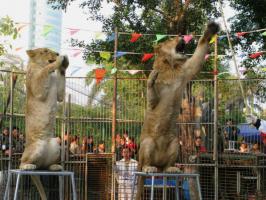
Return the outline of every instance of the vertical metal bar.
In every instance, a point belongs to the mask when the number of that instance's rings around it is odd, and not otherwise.
[[[117,100],[117,73],[115,73],[114,76],[114,86],[113,97],[112,102],[113,100],[112,109],[112,145],[111,150],[114,155],[115,151],[115,135],[117,122],[116,118]],[[116,55],[117,51],[118,43],[118,31],[116,27],[115,30],[115,38],[114,51],[114,55]],[[111,199],[114,199],[115,195],[114,194],[115,188],[114,175],[114,171],[112,174],[112,190]],[[116,56],[114,56],[114,67],[117,67],[117,60]],[[114,162],[115,164],[115,159]]]
[[[4,196],[4,200],[9,200],[9,190],[11,178],[12,175],[10,171],[8,174],[8,178],[7,182]]]
[[[14,97],[13,99],[14,91],[14,82],[15,76],[13,70],[12,71],[10,75],[10,110],[9,131],[9,154],[8,158],[9,156],[8,166],[8,170],[10,170],[12,166],[12,159],[11,161],[12,157],[11,155],[12,153],[12,133],[13,119],[13,115],[14,113],[13,109],[14,101],[13,103]]]
[[[176,200],[179,200],[179,187],[178,176],[176,176]]]
[[[129,199],[134,200],[134,195],[135,197],[134,193],[135,195],[135,187],[136,183],[135,185],[136,181],[136,175],[134,172],[133,178],[133,182],[132,189],[131,198]]]
[[[199,195],[199,199],[202,200],[202,195],[201,191],[200,182],[199,175],[197,175],[196,178],[197,186]]]
[[[215,188],[215,200],[218,200],[218,189],[219,191],[218,182],[218,145],[217,147],[218,141],[217,143],[218,137],[218,130],[217,126],[218,120],[218,100],[217,75],[217,63],[218,59],[217,55],[218,50],[217,45],[217,37],[215,37],[215,42],[214,67],[214,106],[214,130],[213,154],[213,160],[215,161],[214,178],[215,184],[214,182]]]
[[[74,177],[74,173],[72,173],[71,176],[72,188],[73,196],[73,200],[76,200],[77,198],[76,190]]]
[[[64,199],[63,188],[63,180],[64,176],[60,176],[60,174],[58,178],[59,178],[59,194],[60,200],[63,200]]]
[[[240,171],[237,171],[237,195],[241,194],[240,193],[241,187],[240,188],[241,182],[241,178]]]
[[[17,178],[16,185],[15,189],[14,200],[17,200],[18,192],[19,187],[20,179],[21,174],[17,174]]]
[[[167,197],[166,192],[166,187],[167,181],[167,177],[163,177],[163,200],[167,200],[166,195]]]
[[[155,199],[154,198],[154,177],[155,179],[154,175],[152,175],[152,179],[151,188],[151,200]]]

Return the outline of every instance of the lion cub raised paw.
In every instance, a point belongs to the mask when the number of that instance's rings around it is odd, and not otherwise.
[[[155,173],[159,170],[155,167],[153,166],[144,166],[142,169],[143,172],[150,173]]]
[[[182,172],[179,168],[175,167],[170,167],[166,168],[165,172],[168,173],[181,173]]]

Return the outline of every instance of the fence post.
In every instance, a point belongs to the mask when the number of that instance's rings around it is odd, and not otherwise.
[[[217,60],[218,62],[217,55],[217,37],[215,37],[215,41],[214,46],[215,44],[214,51],[214,68],[213,72],[214,76],[213,80],[214,82],[214,129],[213,152],[213,160],[215,161],[214,178],[215,183],[214,184],[215,200],[218,200],[219,187],[218,186],[218,150],[218,128],[217,129],[218,121],[218,96],[217,77],[218,73],[217,68]]]

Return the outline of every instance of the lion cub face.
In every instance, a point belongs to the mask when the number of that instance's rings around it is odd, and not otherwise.
[[[47,64],[55,62],[57,58],[59,55],[58,53],[51,50],[47,48],[38,48],[36,49],[27,51],[27,55],[29,56],[30,62],[33,62],[39,65],[40,66],[46,66]]]

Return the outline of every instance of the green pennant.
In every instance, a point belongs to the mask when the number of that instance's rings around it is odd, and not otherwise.
[[[261,68],[263,72],[266,72],[266,68]]]
[[[262,36],[266,36],[266,31],[261,34]]]
[[[111,73],[112,74],[116,73],[117,72],[117,68],[113,67],[115,68],[112,68]]]
[[[113,67],[112,65],[109,65],[105,66],[105,68],[106,70],[110,71],[114,68]]]
[[[153,42],[157,42],[161,40],[167,36],[168,35],[163,35],[157,34],[156,36],[156,40]]]
[[[111,56],[110,52],[100,52],[100,57],[102,57],[104,59],[109,60]]]
[[[44,25],[43,27],[42,36],[47,37],[47,35],[55,28],[51,25]]]

